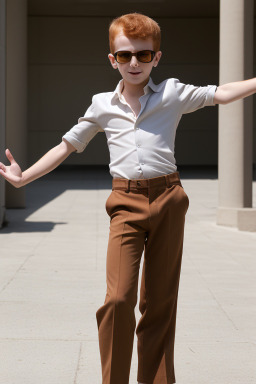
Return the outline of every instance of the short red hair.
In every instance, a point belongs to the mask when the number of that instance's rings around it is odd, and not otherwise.
[[[135,39],[141,39],[145,40],[152,37],[153,42],[153,46],[155,51],[160,51],[161,35],[161,31],[158,23],[149,17],[139,13],[129,13],[116,18],[111,22],[109,29],[109,39],[110,51],[113,55],[114,51],[114,41],[116,36],[122,31],[124,32],[125,36]]]

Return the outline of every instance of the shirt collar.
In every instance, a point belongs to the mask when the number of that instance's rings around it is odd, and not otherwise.
[[[162,88],[158,85],[154,84],[151,77],[150,77],[148,82],[144,88],[144,94],[146,94],[150,92],[150,88],[153,92],[160,92],[160,88]],[[123,79],[121,79],[117,85],[117,86],[113,93],[112,98],[113,99],[118,96],[119,100],[122,100],[122,92],[121,94],[123,87]]]
[[[144,88],[144,92],[145,94],[148,93],[149,89],[149,88],[154,92],[160,92],[160,88],[161,88],[160,86],[155,84],[152,79],[151,77],[150,77],[148,82]]]

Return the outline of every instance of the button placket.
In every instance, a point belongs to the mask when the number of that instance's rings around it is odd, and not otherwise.
[[[135,125],[135,142],[137,147],[139,148],[141,147],[141,143],[139,137],[139,127]]]

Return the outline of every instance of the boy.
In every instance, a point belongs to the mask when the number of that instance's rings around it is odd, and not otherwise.
[[[142,315],[136,329],[138,340],[138,382],[144,384],[171,384],[176,382],[174,370],[174,343],[178,292],[182,254],[185,217],[189,204],[189,199],[182,186],[175,162],[174,153],[175,132],[182,114],[192,112],[205,106],[228,103],[255,93],[256,87],[255,79],[223,85],[219,87],[211,85],[200,87],[182,84],[177,78],[170,78],[158,85],[154,84],[150,76],[152,68],[157,66],[162,54],[160,50],[160,28],[155,21],[141,14],[136,13],[124,15],[112,21],[109,29],[110,49],[109,59],[113,68],[119,70],[122,78],[114,92],[101,93],[94,96],[91,105],[75,126],[63,136],[62,142],[44,155],[39,161],[22,173],[8,148],[5,153],[12,165],[6,166],[0,162],[0,174],[15,187],[23,186],[56,168],[72,152],[82,152],[93,137],[99,132],[105,132],[110,153],[110,172],[113,177],[112,190],[106,202],[106,210],[110,218],[110,228],[107,255],[107,290],[104,304],[96,311],[102,369],[102,384],[128,384],[132,353],[134,332],[136,324],[134,310],[137,300],[137,287],[141,256],[144,249],[144,263],[142,273],[139,308]]]

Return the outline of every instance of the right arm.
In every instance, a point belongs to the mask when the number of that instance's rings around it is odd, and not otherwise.
[[[63,162],[70,154],[77,149],[70,143],[64,139],[61,143],[50,150],[41,158],[29,168],[23,172],[21,170],[19,166],[14,159],[9,149],[6,149],[6,155],[11,164],[10,166],[6,166],[0,162],[0,174],[10,183],[15,187],[19,188],[33,181],[50,172]]]

